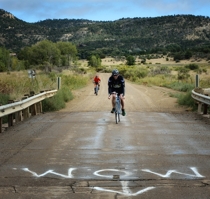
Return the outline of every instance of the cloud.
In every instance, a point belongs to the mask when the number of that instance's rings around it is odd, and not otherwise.
[[[15,0],[1,0],[1,8],[11,13],[17,17],[28,22],[35,22],[40,20],[51,19],[59,19],[66,18],[70,19],[74,18],[78,19],[103,20],[116,20],[120,18],[127,17],[151,17],[167,15],[180,14],[190,14],[210,16],[209,10],[207,10],[210,6],[210,1],[208,0],[154,0],[88,0],[23,0],[19,1]]]
[[[151,8],[156,10],[159,12],[177,12],[177,11],[182,13],[183,12],[194,12],[196,8],[197,9],[210,5],[210,2],[207,0],[199,0],[201,1],[193,0],[154,0],[156,1],[150,0],[145,1],[143,0],[138,1],[133,0],[133,2],[136,2],[140,8],[142,6],[147,9],[150,10]]]

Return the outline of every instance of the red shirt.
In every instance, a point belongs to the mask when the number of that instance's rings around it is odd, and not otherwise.
[[[94,80],[95,83],[98,83],[102,80],[98,77],[95,77]]]

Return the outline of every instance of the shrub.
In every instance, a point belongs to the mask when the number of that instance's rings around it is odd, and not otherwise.
[[[180,82],[173,82],[167,85],[164,85],[167,87],[178,91],[185,92],[192,91],[194,87],[194,86],[195,85],[186,83]]]
[[[4,105],[9,103],[8,102],[10,98],[8,94],[6,94],[0,93],[0,105]]]
[[[55,111],[59,110],[63,108],[65,108],[65,102],[69,101],[69,100],[73,99],[73,96],[71,92],[67,87],[64,87],[59,90],[58,91],[53,97],[45,99],[42,102],[43,110],[44,112],[51,111]]]
[[[198,70],[199,68],[200,67],[196,64],[188,64],[190,65],[186,65],[185,68],[187,68],[191,70]]]
[[[189,69],[187,68],[180,68],[178,72],[178,80],[186,80],[190,77],[189,73]]]
[[[127,65],[134,65],[135,63],[135,57],[131,55],[130,55],[126,57],[127,63]]]
[[[191,96],[191,91],[186,92],[188,93],[183,94],[179,94],[178,99],[178,104],[180,105],[189,106],[187,107],[192,107],[194,111],[196,108],[195,102],[194,100]]]

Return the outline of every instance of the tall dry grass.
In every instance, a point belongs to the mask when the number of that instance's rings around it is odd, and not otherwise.
[[[0,104],[4,104],[8,103],[8,100],[12,100],[17,101],[21,100],[24,96],[25,95],[29,95],[32,91],[36,94],[40,93],[41,91],[58,89],[58,86],[57,81],[58,77],[61,77],[61,82],[62,94],[58,93],[58,94],[63,96],[64,100],[73,98],[72,97],[70,92],[69,94],[69,91],[75,89],[80,88],[84,86],[88,83],[90,79],[88,75],[77,74],[76,72],[66,73],[59,73],[53,72],[49,73],[45,73],[41,71],[36,71],[36,75],[35,78],[29,78],[28,71],[17,71],[19,72],[1,73],[0,74]]]
[[[0,74],[0,91],[2,94],[6,94],[10,96],[10,99],[15,100],[20,100],[25,94],[29,94],[32,91],[36,93],[38,93],[42,90],[46,90],[55,89],[56,87],[56,82],[49,78],[48,75],[43,73],[39,72],[36,74],[35,78],[29,78],[28,72],[26,71],[17,71],[19,72],[1,73]]]

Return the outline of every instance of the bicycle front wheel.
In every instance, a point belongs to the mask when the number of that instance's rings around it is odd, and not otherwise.
[[[119,112],[116,111],[115,114],[115,119],[117,125],[120,121],[120,116]]]
[[[120,113],[118,113],[118,122],[120,122]]]

